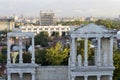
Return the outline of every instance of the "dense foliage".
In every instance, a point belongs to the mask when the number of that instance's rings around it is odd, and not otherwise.
[[[47,61],[51,63],[51,65],[63,65],[61,64],[64,60],[64,59],[68,57],[69,49],[65,47],[63,47],[61,43],[58,42],[56,45],[57,46],[52,47],[49,49],[47,49],[46,58]]]
[[[48,33],[46,32],[41,32],[35,36],[35,45],[41,45],[43,47],[47,47],[48,45],[49,38],[48,37]]]
[[[114,64],[115,68],[114,73],[114,80],[120,80],[120,51],[118,50],[114,52]]]
[[[86,25],[90,23],[95,23],[96,24],[106,26],[109,30],[110,28],[120,30],[120,20],[112,20],[108,19],[104,20],[103,19],[99,19],[95,21],[77,21],[79,20],[72,21],[62,22],[58,22],[58,24],[66,25],[71,26],[79,26],[83,24]]]

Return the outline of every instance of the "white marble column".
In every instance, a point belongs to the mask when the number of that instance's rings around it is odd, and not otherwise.
[[[23,73],[19,73],[20,79],[21,80],[23,80]]]
[[[23,63],[23,59],[22,56],[23,53],[22,48],[22,37],[19,37],[19,63]]]
[[[113,80],[113,76],[111,75],[109,75],[109,80]]]
[[[31,59],[32,63],[35,63],[35,57],[34,46],[34,37],[32,37],[32,61]]]
[[[11,80],[11,73],[8,73],[7,76],[7,80]]]
[[[97,80],[100,80],[100,77],[102,76],[98,75],[97,76]]]
[[[101,66],[101,38],[97,38],[98,42],[97,51],[97,66]]]
[[[11,63],[11,60],[10,53],[11,55],[10,50],[10,38],[11,37],[7,36],[7,62],[8,64]]]
[[[75,76],[71,76],[71,80],[75,80]]]
[[[82,58],[80,54],[78,56],[78,65],[79,67],[82,66]]]
[[[35,73],[32,73],[32,80],[35,80]]]
[[[85,38],[84,45],[84,66],[88,66],[88,38]]]
[[[94,60],[96,66],[97,64],[97,47],[93,48],[95,49],[94,54]]]
[[[70,55],[71,57],[71,61],[69,62],[71,62],[71,66],[75,66],[76,64],[76,47],[75,38],[72,38],[71,48]]]
[[[84,80],[88,80],[88,76],[85,75],[84,78]]]
[[[113,66],[113,37],[111,37],[110,40],[110,66]]]

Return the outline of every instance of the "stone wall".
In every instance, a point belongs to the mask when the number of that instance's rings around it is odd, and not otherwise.
[[[68,80],[68,67],[66,66],[38,66],[36,69],[36,79],[34,80]],[[31,74],[25,73],[23,75],[23,79],[21,80],[31,80],[32,77]],[[12,74],[12,80],[20,80],[19,74],[14,74],[16,73]],[[89,75],[88,80],[97,80],[97,77],[95,76],[90,76]],[[84,77],[82,76],[76,76],[75,80],[84,80]],[[108,77],[109,76],[101,76],[101,80],[109,80]]]
[[[40,66],[36,68],[36,80],[68,80],[68,67],[66,66]]]

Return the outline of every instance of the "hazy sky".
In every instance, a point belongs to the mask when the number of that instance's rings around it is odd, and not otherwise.
[[[89,16],[102,17],[100,16],[105,17],[117,17],[120,13],[120,0],[0,0],[0,16],[5,16],[5,15],[9,16],[14,14],[20,16],[22,14],[26,16],[39,16],[40,9],[42,11],[50,10],[55,12],[56,16],[64,16],[69,17],[76,16],[74,17],[78,16],[83,17],[81,16],[85,17]]]

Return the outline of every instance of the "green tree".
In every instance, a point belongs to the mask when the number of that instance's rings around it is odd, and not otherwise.
[[[42,64],[40,65],[45,66],[49,64],[46,60],[45,56],[46,54],[46,50],[42,49],[44,50],[36,49],[35,52],[35,62],[38,64]]]
[[[52,47],[49,49],[47,49],[46,58],[47,61],[50,62],[51,65],[63,65],[61,64],[64,60],[64,59],[68,57],[69,49],[62,46],[63,45],[59,42],[55,45],[57,46]]]
[[[113,57],[114,61],[114,64],[115,68],[114,73],[114,77],[113,75],[114,80],[120,80],[120,51],[118,50],[114,52],[114,59]]]
[[[41,32],[35,36],[35,45],[41,45],[43,47],[47,47],[48,45],[49,38],[48,37],[48,33],[46,32]]]
[[[3,54],[7,54],[7,47],[5,45],[3,48],[2,46],[1,53]]]
[[[77,47],[77,54],[81,54],[81,55],[84,60],[84,40],[78,40],[77,43],[78,44]],[[89,39],[88,41],[88,59],[91,59],[89,60],[93,59],[93,53],[94,55],[93,50],[93,49],[90,48],[91,41]]]
[[[114,27],[112,26],[114,26],[112,21],[110,20],[104,20],[100,19],[95,22],[95,23],[99,25],[102,25],[109,29],[112,28]]]
[[[24,54],[23,52],[23,62],[26,63],[31,63],[31,54],[29,52],[25,52]]]
[[[7,59],[7,54],[4,54],[0,53],[0,63],[3,63],[1,64],[6,63]]]

